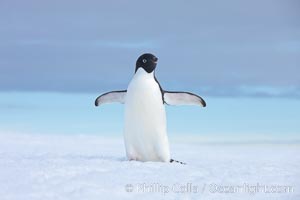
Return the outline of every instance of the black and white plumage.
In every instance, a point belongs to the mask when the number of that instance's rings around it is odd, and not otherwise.
[[[168,105],[199,105],[203,107],[206,107],[206,102],[199,96],[195,94],[189,92],[173,91],[167,91],[163,90],[162,93],[163,104],[164,103]],[[127,91],[128,90],[122,90],[118,91],[113,91],[105,93],[96,98],[95,105],[98,106],[108,103],[119,103],[124,104]]]
[[[129,160],[152,161],[156,161],[169,162],[174,160],[170,158],[169,144],[168,142],[166,124],[166,117],[164,104],[171,105],[198,105],[203,107],[207,106],[205,102],[200,96],[189,92],[169,91],[163,90],[161,86],[156,78],[154,73],[158,59],[153,55],[148,53],[142,55],[137,59],[135,73],[127,89],[128,90],[113,91],[100,95],[95,101],[95,105],[97,106],[108,103],[121,103],[125,104],[124,140],[125,140],[126,153]]]

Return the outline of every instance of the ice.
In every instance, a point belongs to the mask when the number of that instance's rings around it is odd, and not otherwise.
[[[14,134],[2,133],[0,137],[0,194],[1,200],[28,199],[65,199],[80,200],[85,199],[89,200],[110,199],[204,199],[300,199],[299,187],[300,183],[300,159],[299,144],[285,143],[280,144],[256,143],[208,143],[196,138],[187,140],[183,136],[177,138],[170,137],[171,150],[172,158],[187,163],[187,166],[176,163],[168,163],[127,161],[124,148],[122,136],[108,137],[93,135],[62,135]],[[274,186],[280,186],[283,191],[271,192],[267,190]],[[254,191],[257,185],[261,186],[260,191]],[[264,185],[268,189],[263,190]]]

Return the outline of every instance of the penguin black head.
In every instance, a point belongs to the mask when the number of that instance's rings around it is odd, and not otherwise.
[[[135,72],[141,67],[142,68],[147,72],[150,73],[154,71],[156,67],[158,59],[157,57],[152,54],[148,53],[142,55],[137,59],[136,63],[136,67]]]

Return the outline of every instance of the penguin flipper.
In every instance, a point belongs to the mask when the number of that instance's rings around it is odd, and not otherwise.
[[[171,91],[164,91],[163,96],[164,94],[164,102],[169,105],[199,105],[203,107],[206,107],[206,102],[199,96],[195,94],[189,92]]]
[[[120,103],[124,104],[125,103],[125,99],[127,91],[128,90],[122,90],[118,91],[113,91],[105,93],[96,98],[95,102],[95,106],[97,106],[108,103]]]

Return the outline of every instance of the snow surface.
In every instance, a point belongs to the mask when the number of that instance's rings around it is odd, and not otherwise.
[[[186,162],[187,165],[172,163],[139,162],[126,160],[122,136],[118,137],[107,137],[91,135],[68,135],[0,134],[0,194],[1,200],[28,199],[57,199],[87,200],[100,199],[200,199],[300,199],[299,187],[300,183],[300,159],[299,144],[249,144],[227,143],[205,143],[197,139],[171,138],[170,142],[172,158]],[[256,184],[267,186],[266,190],[255,191]],[[276,185],[282,186],[280,192],[269,191]]]

